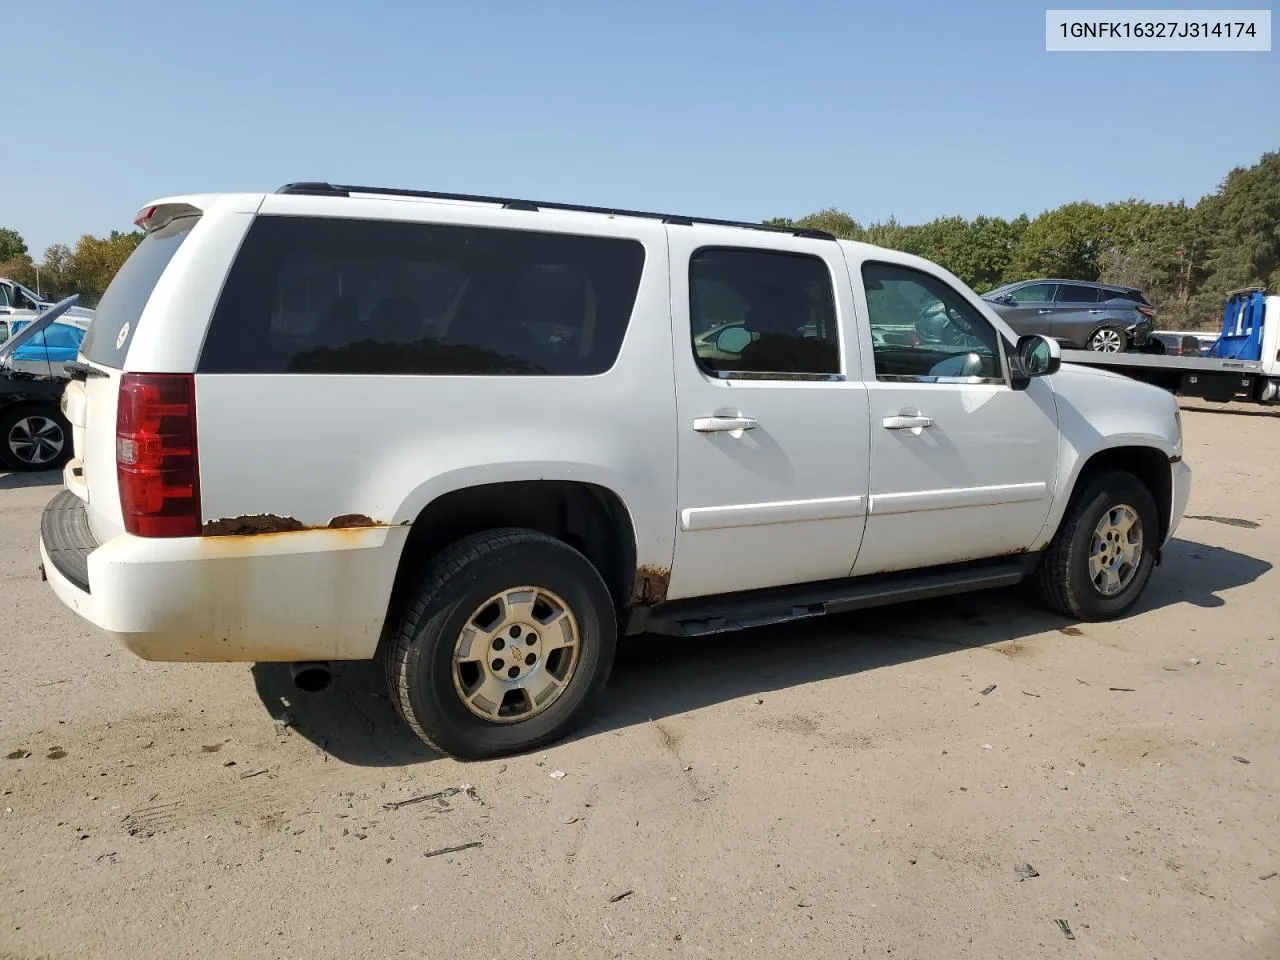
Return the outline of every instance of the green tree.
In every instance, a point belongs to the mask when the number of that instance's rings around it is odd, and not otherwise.
[[[70,261],[66,268],[66,276],[70,287],[91,303],[97,303],[119,269],[141,242],[142,234],[138,232],[124,233],[113,231],[107,238],[98,238],[87,234],[81,237],[71,255]]]
[[[1280,152],[1265,154],[1258,164],[1248,169],[1235,169],[1228,174],[1216,194],[1203,198],[1197,206],[1198,225],[1208,249],[1205,259],[1206,278],[1195,298],[1195,306],[1201,314],[1216,315],[1228,290],[1261,284],[1274,291],[1280,288]]]
[[[1067,279],[1097,280],[1100,256],[1109,245],[1105,243],[1106,231],[1101,208],[1091,202],[1074,202],[1044,213],[1030,222],[1022,235],[1012,263],[1013,272],[1021,277],[1057,277]]]
[[[27,254],[28,249],[24,239],[15,229],[0,227],[0,262],[6,262],[15,260]]]

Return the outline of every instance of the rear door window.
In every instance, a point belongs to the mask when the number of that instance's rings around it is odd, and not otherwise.
[[[696,252],[690,260],[690,313],[694,355],[702,371],[726,380],[749,374],[784,379],[794,375],[817,377],[839,374],[840,362],[835,303],[830,271],[821,259],[807,255],[757,249],[705,248]]]
[[[1080,285],[1068,284],[1060,284],[1055,295],[1055,302],[1072,304],[1083,303],[1098,303],[1099,293],[1097,288]]]
[[[94,313],[94,317],[82,344],[82,351],[89,361],[113,368],[122,368],[131,340],[136,336],[139,319],[160,277],[168,266],[172,258],[198,221],[199,217],[184,217],[175,220],[146,236],[120,269],[108,287]]]
[[[644,247],[635,240],[439,224],[265,215],[254,220],[223,289],[199,363],[201,373],[279,373],[572,376],[601,374],[615,363],[634,307],[644,261]]]

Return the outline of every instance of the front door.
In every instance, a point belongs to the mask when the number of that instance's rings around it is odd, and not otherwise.
[[[830,240],[788,240],[785,252],[769,234],[725,228],[721,242],[707,243],[708,234],[671,226],[669,234],[678,416],[678,504],[675,553],[668,595],[669,600],[848,576],[863,534],[869,469],[867,396],[857,342],[844,332],[855,329],[851,282],[839,246]]]
[[[921,310],[942,311],[953,329],[947,341],[955,346],[876,344],[864,362],[871,421],[871,473],[868,523],[854,572],[859,575],[1001,556],[1026,550],[1038,537],[1050,510],[1057,470],[1058,433],[1053,392],[1045,378],[1032,379],[1025,389],[1012,388],[1001,336],[971,300],[937,273],[869,259],[850,266],[862,276],[856,295],[871,324],[890,324]]]
[[[1017,335],[1037,334],[1051,335],[1052,318],[1054,307],[1053,299],[1056,284],[1037,282],[1017,288],[1011,292],[1011,300],[1002,305],[999,310],[1001,316]]]

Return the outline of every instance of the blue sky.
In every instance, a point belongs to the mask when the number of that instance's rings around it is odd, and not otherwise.
[[[838,206],[865,222],[894,215],[906,223],[943,215],[1035,213],[1070,200],[1197,200],[1229,171],[1280,147],[1280,52],[1240,54],[1045,53],[1043,4],[1002,0],[956,4],[688,0],[440,3],[429,0],[153,2],[149,0],[5,0],[8,128],[0,155],[0,222],[22,232],[37,259],[47,244],[129,227],[132,214],[150,198],[180,192],[267,190],[300,178],[476,192],[753,220]]]

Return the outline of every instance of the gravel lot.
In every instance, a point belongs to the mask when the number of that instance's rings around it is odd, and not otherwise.
[[[328,694],[296,695],[281,666],[148,664],[108,644],[62,608],[36,574],[38,515],[57,478],[0,476],[0,572],[7,602],[0,649],[0,958],[567,957],[1246,958],[1280,958],[1280,683],[1276,594],[1280,531],[1269,502],[1280,462],[1280,418],[1260,409],[1188,407],[1184,417],[1195,487],[1189,513],[1135,616],[1118,624],[1076,625],[1044,614],[1015,592],[990,593],[693,643],[644,638],[626,644],[604,708],[586,734],[541,754],[467,766],[433,757],[399,725],[371,667],[346,666]],[[468,785],[472,788],[388,809],[388,805]]]

